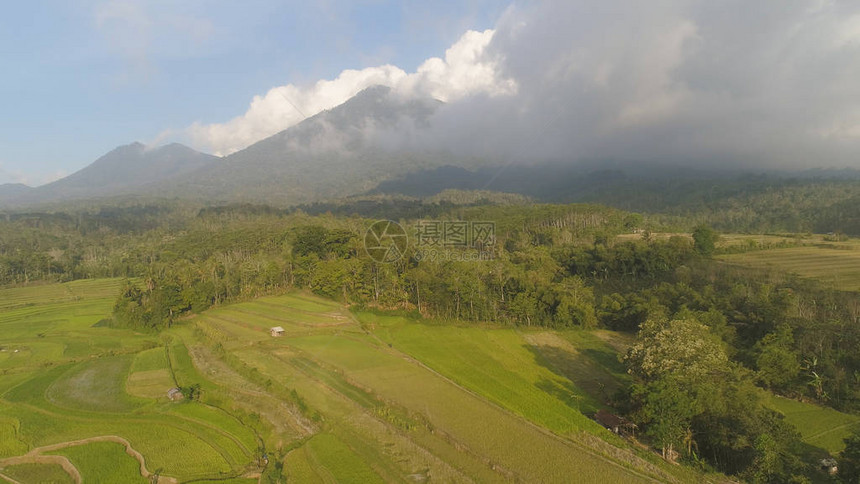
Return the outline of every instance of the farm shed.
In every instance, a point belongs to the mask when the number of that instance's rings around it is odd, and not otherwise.
[[[619,416],[613,414],[604,409],[602,409],[594,414],[594,420],[596,421],[609,430],[620,435],[633,435],[637,427],[635,424]]]
[[[819,461],[820,469],[826,472],[831,475],[836,475],[838,472],[838,464],[836,460],[832,458],[824,458]]]
[[[281,326],[278,326],[270,328],[270,333],[272,337],[279,337],[284,336],[285,332],[284,328],[280,327]]]
[[[167,394],[168,398],[172,401],[176,401],[181,400],[185,397],[179,388],[173,388],[169,390],[168,390]]]

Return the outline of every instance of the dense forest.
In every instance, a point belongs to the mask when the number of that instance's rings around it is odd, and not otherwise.
[[[860,412],[860,297],[794,277],[725,265],[711,259],[719,234],[705,224],[696,226],[690,237],[651,238],[649,229],[660,219],[597,205],[529,205],[519,198],[490,201],[483,196],[463,204],[442,200],[426,203],[379,200],[342,206],[337,215],[308,207],[284,210],[261,206],[195,207],[172,205],[146,205],[72,213],[10,214],[0,221],[0,283],[23,284],[97,277],[121,277],[127,280],[115,303],[113,324],[155,332],[214,305],[302,288],[356,307],[408,313],[415,317],[510,326],[564,328],[606,328],[636,334],[636,342],[623,359],[634,382],[610,402],[640,426],[646,439],[667,457],[757,482],[801,481],[807,472],[797,431],[762,404],[762,389],[851,412]],[[415,240],[420,220],[493,221],[495,238],[479,249],[488,256],[478,262],[457,256],[418,260],[416,246],[392,264],[379,264],[366,255],[364,237],[376,214],[391,204],[399,208],[398,221]],[[469,247],[449,249],[456,254],[476,250]],[[844,457],[850,469],[851,445]]]

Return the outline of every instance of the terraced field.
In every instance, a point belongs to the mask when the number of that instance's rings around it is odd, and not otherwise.
[[[635,447],[600,427],[585,415],[605,406],[606,395],[627,378],[617,366],[616,352],[625,344],[620,336],[607,332],[520,332],[508,329],[419,324],[408,319],[364,313],[353,314],[337,303],[298,293],[215,308],[159,334],[140,334],[99,323],[108,316],[120,281],[87,281],[79,283],[0,291],[3,360],[0,369],[0,475],[21,482],[143,482],[157,472],[160,482],[251,482],[281,475],[294,482],[570,482],[571,478],[594,482],[689,482],[709,479],[685,468],[665,465],[654,453]],[[200,388],[199,401],[170,402],[165,392],[175,386]],[[268,328],[282,326],[286,335],[273,339]]]
[[[842,290],[853,291],[860,290],[860,245],[853,243],[835,243],[797,247],[773,249],[718,256],[727,263],[759,268],[776,270],[796,274],[803,277],[813,278]]]
[[[230,368],[218,368],[218,358],[202,348],[192,348],[198,367],[209,368],[225,382],[251,371],[270,388],[284,387],[298,393],[314,418],[305,434],[314,436],[286,452],[285,472],[302,482],[353,482],[398,481],[409,475],[412,480],[566,482],[575,474],[587,481],[616,482],[695,480],[684,469],[664,467],[652,453],[637,451],[583,415],[601,406],[600,395],[592,395],[563,375],[566,370],[589,367],[590,355],[570,355],[569,366],[558,365],[558,346],[572,348],[571,340],[553,333],[526,335],[510,330],[426,326],[401,319],[362,313],[356,319],[337,305],[304,294],[262,299],[209,311],[196,320],[197,335],[225,349]],[[584,336],[599,350],[616,355],[607,343],[595,336]],[[277,339],[268,335],[268,328],[282,325],[287,335]],[[355,465],[344,467],[342,462],[364,462],[368,469]],[[546,342],[552,334],[558,340],[555,348]],[[615,379],[621,375],[599,374],[601,378]],[[265,384],[245,391],[266,391]]]
[[[769,396],[768,401],[769,406],[785,415],[787,421],[796,427],[801,434],[804,442],[817,448],[825,450],[832,455],[836,455],[844,449],[844,439],[850,436],[854,430],[860,428],[860,416],[843,413],[833,409],[776,396]]]
[[[168,345],[156,336],[109,328],[99,323],[109,315],[121,281],[99,280],[0,290],[0,382],[0,472],[20,482],[54,481],[58,468],[72,481],[103,482],[146,482],[144,471],[131,457],[109,467],[103,457],[125,452],[117,443],[95,442],[101,439],[117,439],[142,456],[151,472],[158,469],[166,482],[212,477],[221,478],[253,472],[253,457],[259,446],[252,428],[234,423],[236,419],[203,402],[169,403],[165,392],[176,385],[168,356],[185,348],[178,342]],[[65,467],[57,467],[58,458]]]

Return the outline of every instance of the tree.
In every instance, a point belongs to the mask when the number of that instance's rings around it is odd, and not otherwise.
[[[694,242],[694,247],[697,252],[702,255],[708,256],[714,253],[716,243],[720,236],[710,227],[703,225],[698,225],[693,231],[692,235]]]
[[[770,387],[783,389],[796,378],[800,370],[800,365],[797,355],[792,348],[794,340],[791,328],[786,324],[781,324],[776,331],[768,334],[755,345],[759,353],[756,362],[758,369],[758,377],[761,382]]]
[[[640,329],[637,342],[629,351],[625,359],[631,373],[647,381],[661,379],[665,374],[687,381],[705,378],[725,371],[728,366],[728,359],[721,340],[710,333],[709,328],[693,319],[667,321],[651,320],[645,322]]]
[[[845,448],[840,454],[838,462],[838,474],[842,482],[854,484],[860,483],[860,430],[856,430],[853,434],[844,440],[845,444]]]
[[[636,415],[636,420],[646,425],[646,434],[659,444],[664,459],[674,461],[677,453],[676,449],[691,447],[692,441],[686,437],[692,434],[690,428],[693,417],[701,411],[700,404],[692,393],[688,391],[684,384],[671,376],[667,375],[651,382],[641,385],[634,386],[633,397],[641,401],[641,406]]]

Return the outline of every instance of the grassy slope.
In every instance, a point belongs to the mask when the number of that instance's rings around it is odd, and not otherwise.
[[[138,462],[126,453],[124,447],[118,444],[109,442],[97,442],[84,445],[70,447],[53,453],[66,456],[78,470],[85,482],[121,482],[131,484],[147,484],[149,480],[141,476]]]
[[[841,451],[844,447],[843,439],[847,437],[855,430],[860,428],[860,416],[843,413],[833,409],[776,396],[769,396],[767,400],[768,406],[782,413],[788,422],[795,426],[801,434],[803,441],[812,446],[820,448],[834,455]]]
[[[753,267],[771,269],[797,274],[801,276],[816,279],[826,284],[830,284],[839,289],[852,291],[860,290],[860,245],[853,243],[836,243],[808,246],[754,251],[737,254],[722,255],[718,258],[729,263]]]
[[[164,474],[186,479],[206,476],[219,477],[241,471],[250,461],[256,442],[252,431],[226,416],[197,403],[170,405],[152,398],[135,397],[127,393],[129,376],[153,369],[166,369],[166,351],[154,336],[101,327],[97,323],[109,315],[121,280],[96,280],[0,290],[0,329],[3,335],[0,368],[5,374],[0,377],[0,456],[19,455],[34,447],[101,435],[117,435],[128,439],[134,448],[143,454],[152,469],[162,468]],[[171,378],[162,380],[155,385],[174,385]],[[157,390],[160,397],[170,386]],[[188,408],[185,412],[175,410],[180,406]]]
[[[251,460],[261,435],[273,459],[283,455],[290,474],[301,478],[360,482],[431,478],[445,482],[482,481],[567,482],[573,474],[586,481],[633,482],[650,478],[692,480],[702,477],[636,452],[583,415],[602,406],[605,392],[622,383],[624,376],[611,362],[613,352],[603,333],[523,332],[427,325],[363,315],[364,327],[338,304],[303,294],[274,297],[214,309],[158,337],[93,325],[108,315],[120,281],[112,280],[0,291],[0,328],[6,331],[0,367],[10,370],[0,377],[0,453],[18,455],[32,447],[101,435],[120,435],[145,456],[148,467],[183,480],[237,475]],[[206,405],[198,403],[170,404],[162,395],[159,386],[201,384]],[[62,451],[80,454],[81,472],[98,472],[89,444]],[[288,332],[284,338],[270,338],[267,329],[282,325]],[[289,395],[292,389],[300,396],[304,412]]]
[[[2,469],[1,473],[23,484],[72,484],[76,481],[60,466],[55,464],[19,464]]]
[[[293,295],[219,308],[201,316],[208,334],[275,385],[295,389],[323,420],[323,429],[341,441],[364,460],[376,474],[388,480],[412,474],[449,476],[444,480],[463,481],[467,475],[487,482],[514,477],[529,481],[564,482],[573,472],[610,482],[627,482],[637,479],[642,469],[659,473],[641,461],[634,465],[645,466],[633,473],[591,448],[550,434],[482,396],[465,389],[386,344],[347,320],[332,303],[304,295]],[[500,367],[503,357],[485,365],[485,371],[495,375],[498,384],[514,390],[509,396],[517,406],[521,397],[540,415],[542,405],[550,406],[544,420],[573,434],[583,427],[611,439],[608,434],[576,410],[547,392],[526,390],[533,373],[561,383],[561,377],[535,363],[534,355],[521,346],[517,358]],[[303,447],[289,453],[288,462],[295,462],[299,469],[307,468],[309,449]],[[264,330],[277,323],[288,331],[285,338],[270,338]],[[329,318],[330,324],[318,324],[322,314]],[[525,365],[523,376],[512,369]],[[502,350],[517,348],[504,341]],[[480,330],[471,335],[480,342]]]

